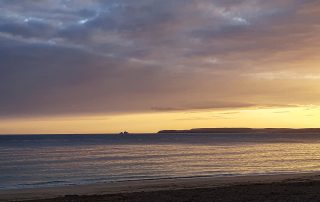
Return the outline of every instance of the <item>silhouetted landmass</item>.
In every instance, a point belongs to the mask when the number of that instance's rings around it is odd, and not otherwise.
[[[305,128],[301,129],[283,128],[258,128],[260,129],[252,128],[194,128],[196,129],[184,130],[162,130],[157,133],[319,133],[320,135],[320,128]]]

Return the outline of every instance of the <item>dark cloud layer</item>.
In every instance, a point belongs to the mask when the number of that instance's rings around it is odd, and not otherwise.
[[[319,54],[320,2],[310,0],[237,0],[233,1],[213,0],[142,0],[138,1],[60,0],[26,1],[0,0],[0,116],[22,116],[85,113],[124,113],[157,110],[219,108],[223,107],[228,108],[263,105],[271,103],[280,104],[316,104],[320,102],[319,97],[320,89],[315,89],[314,85],[320,77],[320,72],[317,67],[320,63]],[[309,80],[301,84],[296,80]]]

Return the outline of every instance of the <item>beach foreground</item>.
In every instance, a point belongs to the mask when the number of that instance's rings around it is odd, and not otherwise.
[[[201,178],[190,178],[132,181],[108,183],[101,184],[72,186],[49,188],[0,191],[0,201],[34,201],[45,202],[80,201],[176,201],[320,201],[320,174],[287,174],[285,175],[276,175],[229,177]]]

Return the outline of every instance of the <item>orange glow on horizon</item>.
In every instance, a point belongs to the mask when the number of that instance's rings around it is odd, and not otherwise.
[[[314,106],[303,106],[299,107],[265,108],[230,109],[226,110],[210,110],[167,112],[115,115],[111,116],[105,115],[90,115],[58,117],[48,117],[24,119],[11,119],[1,120],[0,125],[0,134],[65,134],[70,133],[74,134],[83,133],[117,133],[121,131],[126,130],[132,133],[151,133],[166,129],[182,129],[220,127],[240,127],[263,128],[315,128],[320,127],[320,107]]]

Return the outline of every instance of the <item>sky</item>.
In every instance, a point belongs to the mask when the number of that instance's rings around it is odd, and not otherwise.
[[[0,134],[35,133],[111,133],[126,130],[133,132],[155,132],[162,129],[185,129],[201,127],[320,127],[320,1],[315,0],[135,0],[0,0]]]

